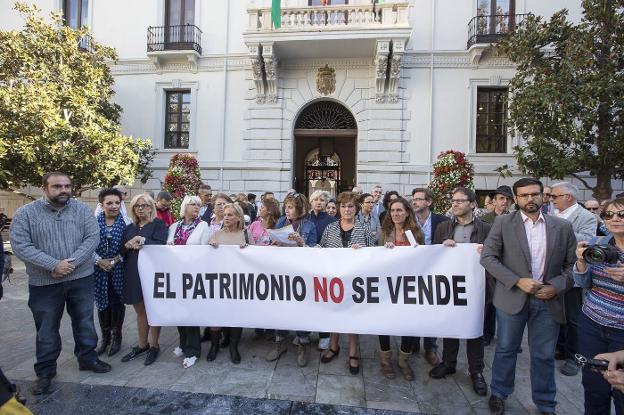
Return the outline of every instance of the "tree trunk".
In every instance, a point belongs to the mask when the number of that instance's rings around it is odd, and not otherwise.
[[[596,177],[597,178],[596,185],[593,189],[593,196],[599,201],[607,200],[611,198],[613,189],[612,190],[611,179],[612,175],[610,170],[598,170]]]

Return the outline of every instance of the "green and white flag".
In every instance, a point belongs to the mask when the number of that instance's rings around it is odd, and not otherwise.
[[[281,0],[272,0],[271,18],[273,23],[274,28],[280,28],[281,26]]]

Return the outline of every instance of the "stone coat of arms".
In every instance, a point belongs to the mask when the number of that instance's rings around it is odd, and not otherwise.
[[[336,78],[335,69],[331,68],[326,64],[326,65],[318,70],[316,79],[317,87],[318,92],[324,95],[328,95],[332,94],[335,90],[336,86]]]

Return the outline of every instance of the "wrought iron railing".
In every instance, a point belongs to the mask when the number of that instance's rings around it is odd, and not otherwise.
[[[92,41],[92,35],[88,34],[84,36],[79,40],[78,47],[79,49],[84,52],[91,53],[93,52]]]
[[[147,52],[153,52],[171,50],[193,50],[201,55],[202,51],[201,44],[201,39],[202,31],[197,27],[193,25],[177,25],[175,26],[168,26],[148,27],[147,42]]]
[[[530,14],[498,14],[496,15],[480,15],[472,18],[468,25],[468,37],[467,48],[479,43],[494,43],[498,41],[507,34],[515,31],[516,29]]]

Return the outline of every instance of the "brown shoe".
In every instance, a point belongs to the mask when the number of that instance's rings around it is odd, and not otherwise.
[[[396,375],[391,361],[392,351],[388,350],[389,351],[380,351],[379,353],[380,359],[380,363],[383,376],[389,379],[394,379]]]
[[[437,353],[431,350],[425,352],[425,358],[430,365],[434,367],[436,366],[440,363],[440,359]]]
[[[409,358],[411,355],[411,353],[406,353],[400,350],[399,349],[398,364],[403,377],[407,381],[414,381],[414,374],[409,364]]]

